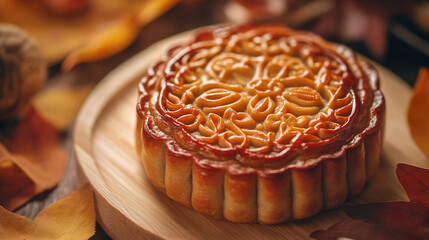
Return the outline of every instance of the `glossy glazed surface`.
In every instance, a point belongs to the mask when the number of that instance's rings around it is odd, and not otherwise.
[[[265,26],[261,27],[241,26],[201,32],[190,43],[170,49],[160,62],[154,65],[141,82],[138,115],[144,119],[143,134],[163,142],[171,152],[177,156],[194,158],[201,165],[241,172],[260,171],[267,173],[277,173],[292,168],[305,168],[313,166],[325,158],[332,158],[360,142],[363,136],[372,132],[380,127],[380,115],[384,106],[383,96],[378,88],[378,76],[372,66],[361,60],[347,47],[329,43],[310,33],[296,32],[280,26]]]

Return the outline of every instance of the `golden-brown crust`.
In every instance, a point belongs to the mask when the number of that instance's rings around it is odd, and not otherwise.
[[[241,107],[242,98],[248,96],[229,91],[219,90],[219,86],[227,89],[232,86],[218,85],[210,91],[210,86],[199,95],[185,94],[169,80],[174,74],[168,65],[178,61],[177,56],[189,50],[186,46],[205,45],[204,41],[213,41],[216,30],[200,33],[190,44],[170,50],[163,60],[150,69],[141,82],[137,112],[136,145],[147,175],[155,187],[165,192],[172,199],[205,214],[235,222],[257,222],[271,224],[312,216],[321,210],[335,208],[361,191],[366,181],[372,177],[378,168],[384,115],[384,100],[378,86],[378,77],[374,68],[368,63],[358,60],[354,53],[344,47],[328,43],[313,35],[294,32],[283,27],[254,27],[244,26],[223,31],[225,39],[241,32],[252,31],[263,34],[274,30],[273,35],[302,38],[317,45],[322,49],[329,49],[326,54],[333,58],[340,58],[348,72],[340,82],[348,88],[333,88],[337,97],[332,98],[327,106],[317,98],[327,94],[322,91],[319,95],[308,89],[304,95],[291,87],[285,92],[285,98],[292,96],[291,102],[298,101],[307,106],[307,96],[317,102],[316,107],[294,110],[291,104],[289,108],[293,114],[310,114],[310,117],[288,119],[299,127],[308,124],[311,119],[318,118],[317,134],[306,137],[299,143],[286,142],[279,151],[270,141],[260,140],[262,137],[239,138],[217,137],[229,135],[223,129],[232,129],[236,126],[254,126],[256,130],[270,131],[276,124],[265,120],[269,114],[282,108],[270,98],[262,99],[265,94],[285,90],[263,79],[255,85],[247,85],[249,93],[261,96],[257,105],[248,100],[247,110]],[[327,107],[337,109],[335,118],[323,115],[314,115],[313,110],[321,111]],[[211,102],[214,96],[222,96],[226,108],[218,108]],[[204,53],[212,59],[219,55],[219,49],[214,49]],[[194,102],[201,109],[179,105],[180,101]],[[248,112],[254,120],[239,115],[241,109]],[[180,78],[193,78],[184,69]],[[254,141],[243,148],[233,144],[244,145],[244,141]],[[270,110],[270,104],[277,104],[277,110]],[[307,132],[317,131],[313,124]],[[235,72],[248,76],[245,70]],[[172,95],[182,94],[181,100]],[[250,121],[262,122],[259,126]],[[274,64],[269,71],[276,71]],[[247,131],[248,137],[255,132]],[[168,91],[174,94],[165,97]],[[201,86],[207,86],[211,82],[206,82]],[[267,134],[268,140],[273,138]],[[279,51],[273,48],[269,51]]]
[[[365,158],[365,150],[364,145],[365,144],[361,143],[356,146],[348,150],[346,155],[347,159],[347,171],[348,197],[350,198],[360,193],[363,188],[366,181]]]
[[[291,169],[292,177],[292,215],[294,219],[300,219],[308,217],[313,215],[320,211],[323,207],[322,175],[322,166],[319,164],[311,168],[301,169]]]
[[[328,159],[323,161],[322,171],[323,173],[323,193],[324,197],[323,202],[324,204],[323,209],[331,209],[337,207],[343,203],[346,199],[348,194],[347,177],[347,165],[346,156],[342,155],[341,157]]]
[[[292,215],[291,180],[291,172],[285,172],[278,175],[264,177],[258,176],[258,200],[257,198],[258,206],[258,221],[266,224],[283,222],[292,219]]]
[[[247,174],[237,175],[229,173],[225,173],[224,192],[224,204],[223,213],[225,218],[231,221],[236,222],[253,222],[257,220],[257,211],[256,174]]]
[[[192,203],[192,207],[198,211],[215,217],[220,219],[223,215],[224,186],[224,172],[220,170],[213,169],[200,166],[194,162],[193,165],[193,178]]]
[[[192,190],[192,160],[188,158],[179,157],[175,156],[168,152],[167,152],[166,156],[165,177],[165,188],[167,196],[174,200],[187,206],[191,206],[191,202],[190,202]]]

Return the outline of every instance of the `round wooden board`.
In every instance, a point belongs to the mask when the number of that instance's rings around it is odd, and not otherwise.
[[[174,202],[155,190],[147,179],[134,147],[135,111],[137,96],[137,82],[147,67],[162,54],[167,47],[175,43],[185,41],[191,37],[192,30],[166,39],[155,44],[126,62],[110,73],[96,88],[87,99],[77,118],[74,135],[74,145],[79,171],[83,178],[87,179],[94,189],[97,215],[97,219],[103,228],[112,238],[119,239],[308,239],[311,232],[321,229],[326,229],[340,220],[348,217],[340,209],[322,212],[313,217],[298,221],[277,225],[241,224],[214,219]],[[381,83],[387,104],[385,140],[383,147],[380,167],[376,175],[367,185],[362,193],[350,202],[357,203],[392,200],[407,200],[406,194],[397,179],[395,171],[397,163],[401,162],[429,169],[429,163],[411,139],[406,122],[406,111],[411,93],[410,88],[396,76],[384,68],[378,66],[381,77]]]

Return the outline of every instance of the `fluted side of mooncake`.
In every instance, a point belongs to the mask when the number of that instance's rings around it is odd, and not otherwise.
[[[384,98],[379,89],[379,81],[377,73],[370,63],[360,60],[349,48],[327,42],[312,34],[293,31],[279,26],[242,26],[201,32],[190,43],[170,49],[164,57],[148,71],[139,86],[140,94],[137,110],[136,145],[147,175],[155,187],[164,192],[172,199],[205,214],[235,222],[256,222],[272,224],[312,216],[321,210],[338,207],[347,199],[360,193],[366,183],[376,172],[379,162],[384,114]]]

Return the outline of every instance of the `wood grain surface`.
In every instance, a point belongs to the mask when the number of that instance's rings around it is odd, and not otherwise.
[[[81,181],[88,180],[94,189],[98,222],[111,237],[117,239],[288,239],[308,239],[311,232],[329,227],[341,219],[348,218],[342,211],[337,209],[320,213],[313,217],[298,221],[275,225],[243,224],[233,223],[208,217],[172,201],[152,187],[145,175],[143,167],[134,148],[135,108],[137,97],[137,82],[149,64],[159,57],[166,47],[189,38],[191,31],[165,39],[155,44],[124,63],[106,76],[91,94],[82,108],[76,122],[74,134],[74,147]],[[386,98],[387,107],[385,139],[383,147],[380,167],[374,178],[368,183],[363,192],[349,202],[358,203],[392,200],[406,200],[406,195],[395,175],[396,164],[401,162],[429,169],[429,164],[410,137],[406,121],[406,111],[411,92],[408,86],[388,70],[378,66],[381,77],[381,86]]]

